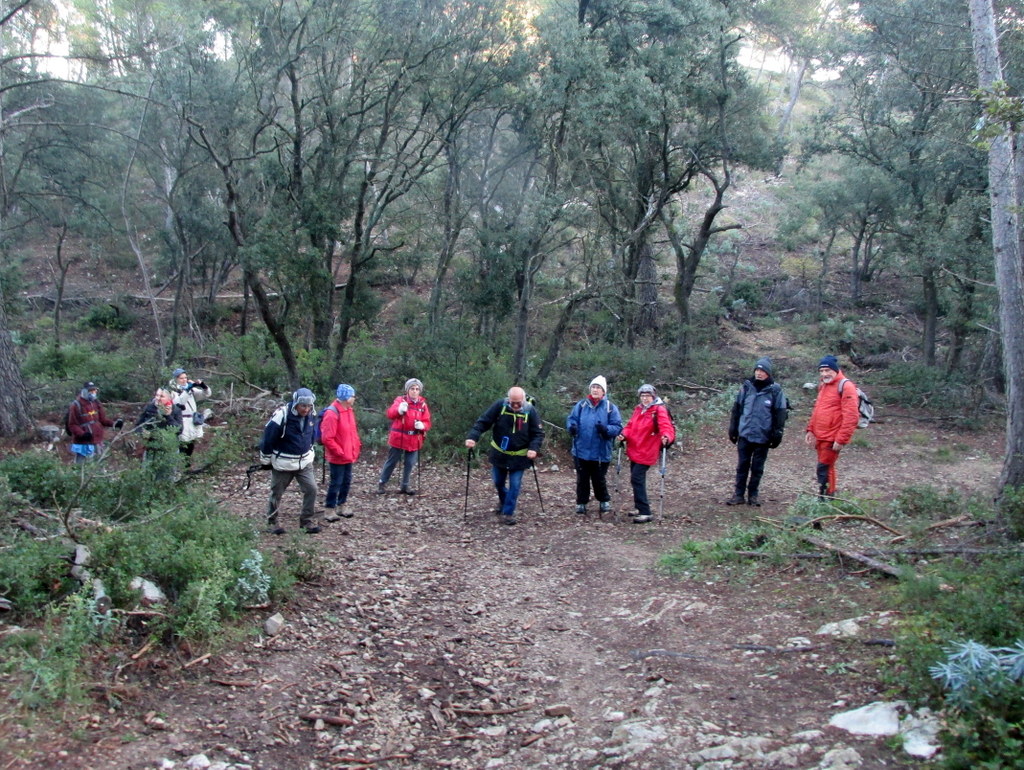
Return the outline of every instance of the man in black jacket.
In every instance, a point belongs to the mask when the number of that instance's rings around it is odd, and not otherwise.
[[[492,478],[499,500],[499,509],[503,522],[509,525],[516,524],[515,511],[524,472],[531,467],[541,447],[544,437],[540,416],[534,405],[528,402],[524,390],[520,387],[511,387],[506,398],[494,402],[477,420],[469,432],[464,445],[472,449],[485,431],[491,430],[492,438],[488,455],[492,468]]]
[[[781,388],[772,378],[773,370],[771,360],[765,356],[756,362],[753,376],[743,382],[733,405],[728,433],[730,441],[737,446],[738,458],[733,497],[726,501],[726,505],[740,505],[745,502],[752,506],[760,506],[759,488],[769,449],[777,447],[782,441],[788,402]]]

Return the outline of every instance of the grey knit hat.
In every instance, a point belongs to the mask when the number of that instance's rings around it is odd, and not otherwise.
[[[410,378],[405,382],[404,391],[406,394],[413,386],[418,386],[422,393],[423,387],[423,383],[419,379],[415,378]]]

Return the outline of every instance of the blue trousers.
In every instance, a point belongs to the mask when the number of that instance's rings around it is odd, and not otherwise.
[[[324,507],[333,508],[346,503],[352,479],[353,463],[339,464],[330,463],[330,481]]]
[[[500,501],[503,515],[514,516],[518,498],[520,494],[524,470],[513,470],[492,466],[492,479]]]
[[[379,480],[380,485],[386,484],[389,480],[400,459],[404,459],[401,486],[403,490],[410,488],[410,482],[413,468],[414,468],[418,459],[418,451],[408,451],[393,447],[389,447],[389,452],[384,463]]]

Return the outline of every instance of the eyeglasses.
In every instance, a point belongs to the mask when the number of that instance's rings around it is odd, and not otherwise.
[[[510,406],[516,408],[524,406],[522,401],[514,401],[510,400],[509,403]]]

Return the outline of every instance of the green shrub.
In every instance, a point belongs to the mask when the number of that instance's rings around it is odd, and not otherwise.
[[[84,590],[68,596],[62,605],[50,607],[42,635],[33,638],[30,643],[13,653],[11,667],[19,673],[13,696],[28,708],[40,707],[59,701],[76,702],[84,696],[84,684],[88,678],[83,662],[92,642],[101,630],[107,627],[108,619],[95,612],[92,599]]]
[[[91,531],[84,537],[92,555],[93,572],[102,579],[115,606],[131,606],[137,598],[129,583],[136,577],[148,579],[161,588],[168,598],[171,631],[182,636],[205,638],[216,632],[221,621],[234,615],[247,598],[240,594],[239,579],[252,574],[243,564],[252,557],[257,534],[250,523],[220,510],[199,494],[192,494],[184,507],[153,518],[109,531]]]
[[[85,328],[122,332],[130,330],[135,324],[136,316],[124,303],[106,303],[93,305],[82,318],[79,323]]]
[[[0,595],[11,600],[16,616],[39,616],[48,604],[74,590],[77,584],[70,576],[68,558],[74,550],[68,542],[57,539],[38,540],[16,530],[5,531],[0,541],[3,553],[0,563]]]

